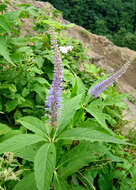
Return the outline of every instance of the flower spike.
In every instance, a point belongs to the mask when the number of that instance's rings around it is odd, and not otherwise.
[[[51,126],[53,127],[57,125],[58,116],[58,112],[61,107],[61,100],[62,88],[63,76],[62,65],[62,61],[58,47],[56,36],[54,31],[53,26],[50,31],[51,43],[52,48],[54,52],[53,59],[54,68],[54,72],[53,81],[51,87],[48,92],[48,97],[47,95],[46,104],[47,110],[48,110],[51,121]]]
[[[125,64],[116,72],[112,75],[106,79],[97,84],[93,87],[90,89],[89,93],[93,98],[97,98],[103,91],[117,80],[126,72],[130,64],[131,63],[127,63]]]

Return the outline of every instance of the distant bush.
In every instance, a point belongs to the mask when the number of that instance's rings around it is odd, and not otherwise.
[[[113,1],[106,0],[104,1],[96,0],[47,0],[52,4],[58,9],[62,11],[64,15],[64,18],[70,21],[71,22],[75,23],[84,27],[93,33],[106,36],[116,44],[116,45],[129,47],[130,48],[134,50],[136,50],[136,39],[135,35],[136,21],[136,11],[135,0],[126,0],[128,1],[120,0],[111,0]],[[121,33],[123,29],[126,32]],[[47,1],[45,0],[40,0],[43,1]],[[111,36],[110,38],[108,37]]]

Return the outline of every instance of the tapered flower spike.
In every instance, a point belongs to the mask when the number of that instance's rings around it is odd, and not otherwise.
[[[52,26],[50,32],[51,41],[51,45],[54,53],[53,57],[54,71],[53,81],[51,87],[48,92],[48,94],[45,105],[46,105],[47,109],[47,112],[48,110],[51,121],[51,126],[54,127],[57,125],[58,116],[59,110],[61,107],[61,99],[62,89],[63,75],[62,66],[62,62],[60,54],[58,47],[55,31],[54,30]]]
[[[97,84],[93,87],[90,89],[89,93],[93,98],[97,98],[103,91],[117,80],[126,72],[130,64],[131,63],[127,63],[125,64],[116,72],[112,75],[106,79]]]

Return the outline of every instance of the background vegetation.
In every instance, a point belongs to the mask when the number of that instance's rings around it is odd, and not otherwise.
[[[82,26],[87,29],[91,32],[99,35],[103,35],[105,36],[118,46],[127,47],[131,49],[136,50],[136,1],[134,0],[111,0],[113,1],[105,0],[53,0],[47,0],[51,3],[58,9],[62,11],[63,13],[64,18],[72,22]],[[40,0],[43,1],[47,1],[45,0]]]

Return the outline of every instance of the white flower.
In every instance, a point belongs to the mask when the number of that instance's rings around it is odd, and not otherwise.
[[[73,48],[73,46],[60,46],[59,48],[62,53],[65,54],[69,51],[71,51]]]

